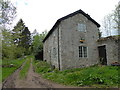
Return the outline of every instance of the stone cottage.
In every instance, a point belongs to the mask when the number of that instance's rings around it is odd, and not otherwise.
[[[98,44],[99,58],[101,62],[101,64],[106,65],[110,65],[116,62],[119,63],[120,63],[120,56],[119,58],[120,54],[120,36],[108,36],[110,37],[101,38],[98,40]]]
[[[83,11],[82,10],[78,10],[78,11],[72,13],[57,20],[57,21],[50,31],[49,32],[43,41],[44,45],[43,50],[44,48],[44,53],[43,51],[44,56],[43,56],[45,61],[49,62],[49,63],[57,68],[59,68],[59,70],[63,70],[65,69],[82,67],[89,66],[99,63],[98,62],[99,57],[98,52],[98,47],[97,40],[99,39],[99,35],[98,34],[100,25],[93,19],[87,14]]]

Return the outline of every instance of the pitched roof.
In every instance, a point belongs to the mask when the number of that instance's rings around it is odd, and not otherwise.
[[[66,19],[68,19],[68,18],[80,13],[80,14],[84,15],[87,19],[91,21],[98,27],[100,27],[100,24],[99,24],[87,14],[83,11],[81,9],[79,10],[74,12],[70,14],[59,19],[57,21],[52,28],[48,33],[46,37],[44,38],[43,42],[45,42],[45,41],[51,34],[56,28],[60,23],[62,21]]]

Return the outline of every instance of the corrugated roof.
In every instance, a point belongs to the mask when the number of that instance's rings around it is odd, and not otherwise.
[[[62,21],[68,18],[80,13],[80,14],[84,15],[87,19],[91,21],[98,27],[100,27],[100,24],[99,24],[87,14],[83,11],[81,9],[77,11],[70,14],[59,19],[57,21],[52,28],[48,33],[46,37],[44,38],[43,42],[45,42],[45,41],[51,34],[56,28],[60,23]]]

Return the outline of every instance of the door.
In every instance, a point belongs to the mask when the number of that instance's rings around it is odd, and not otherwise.
[[[100,46],[98,47],[99,53],[100,63],[103,65],[107,65],[106,50],[106,46],[104,45],[105,46]]]

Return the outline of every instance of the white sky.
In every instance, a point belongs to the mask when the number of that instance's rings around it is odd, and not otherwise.
[[[18,14],[16,21],[18,21],[20,17],[21,18],[22,18],[26,25],[32,33],[35,29],[40,33],[46,30],[49,31],[58,19],[62,17],[80,9],[87,13],[95,20],[100,24],[102,24],[102,19],[103,19],[105,15],[112,12],[117,4],[119,0],[10,0],[17,6],[17,10]]]

